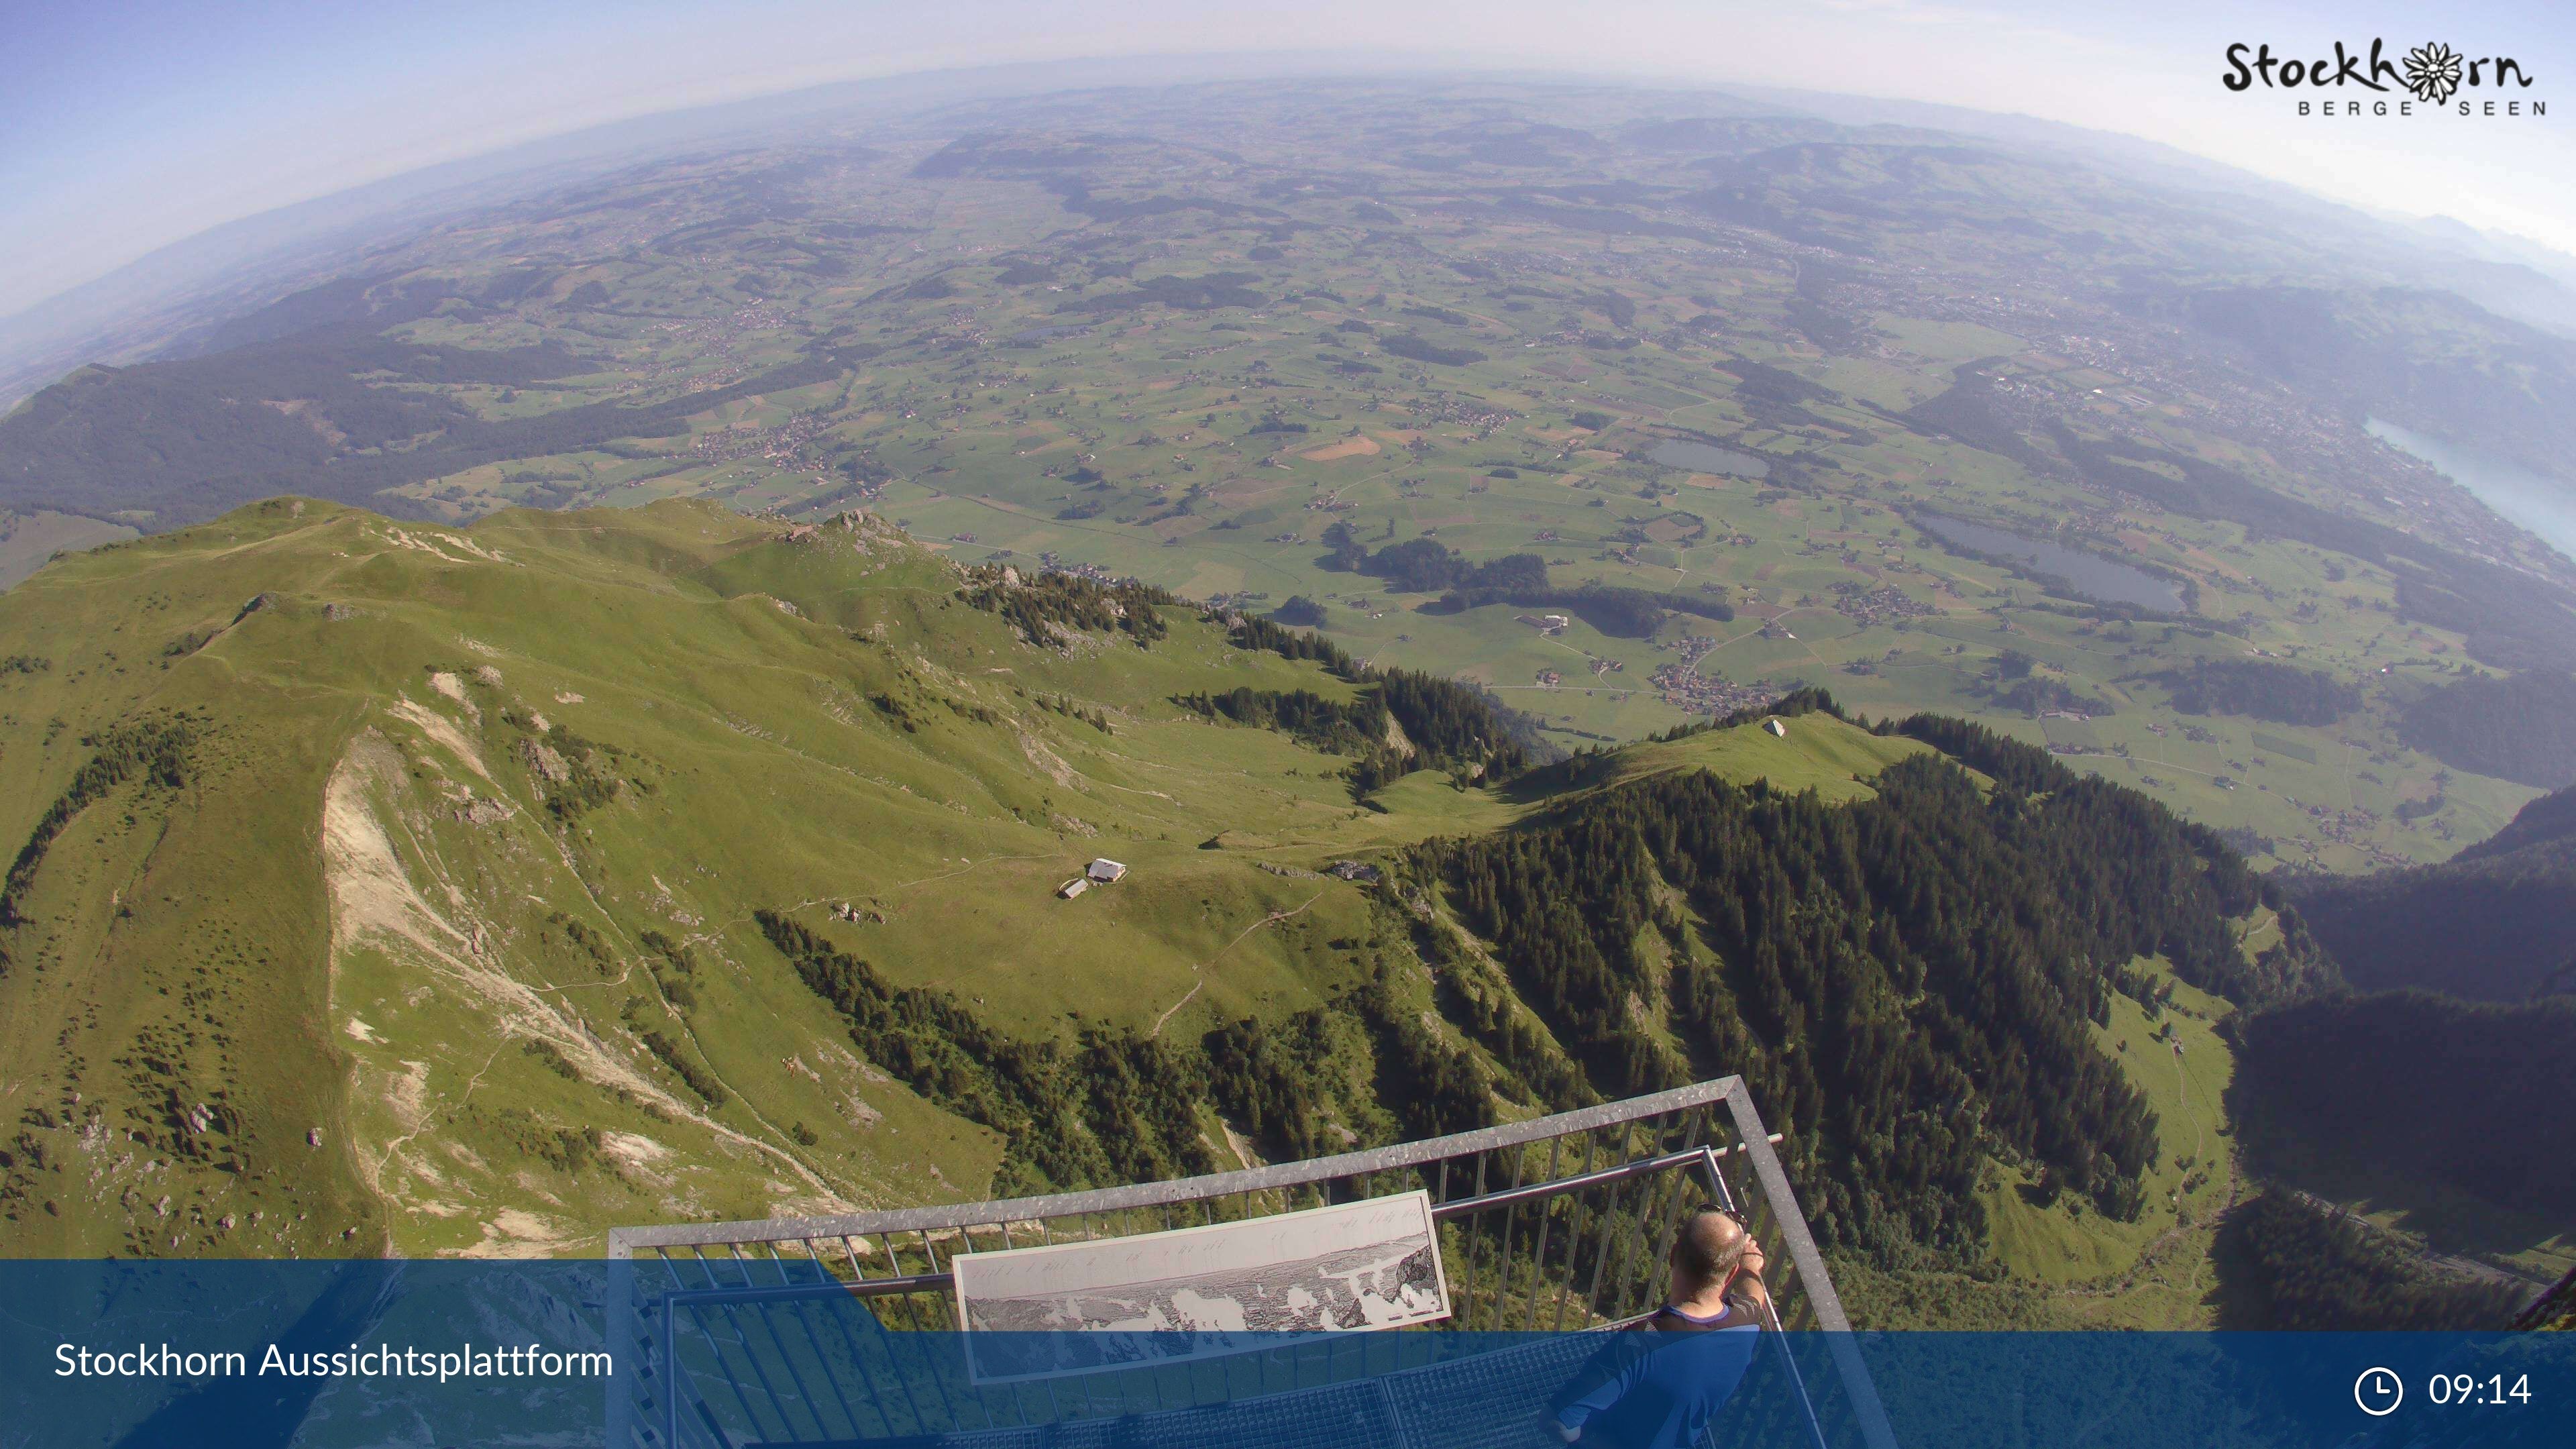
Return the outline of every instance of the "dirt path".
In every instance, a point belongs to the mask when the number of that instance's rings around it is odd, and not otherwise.
[[[1247,926],[1206,961],[1193,967],[1194,975],[1199,977],[1185,995],[1162,1012],[1147,1035],[1149,1039],[1156,1038],[1172,1016],[1198,994],[1204,984],[1204,972],[1213,967],[1238,944],[1254,932],[1300,915],[1322,897],[1323,891],[1319,891],[1295,909],[1270,912],[1261,919]]]
[[[1204,978],[1195,981],[1189,991],[1181,998],[1161,1013],[1147,1035],[1149,1039],[1158,1037],[1168,1020],[1198,995],[1204,984]]]

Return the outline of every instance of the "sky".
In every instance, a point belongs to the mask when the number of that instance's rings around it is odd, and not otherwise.
[[[75,5],[8,0],[7,44],[0,46],[0,318],[211,226],[429,166],[612,121],[874,76],[1055,59],[1325,50],[1374,67],[1496,68],[1713,86],[1752,84],[1939,103],[2036,117],[2144,137],[2388,215],[2450,217],[2576,254],[2576,5],[2468,0],[2448,5],[2181,0],[2112,8],[2002,0],[1219,0],[954,0],[938,5],[857,0],[512,0],[388,3],[384,0],[93,0]],[[2219,83],[2232,42],[2310,58],[2381,37],[2394,56],[2434,40],[2468,57],[2513,56],[2552,115],[2297,116],[2299,98],[2367,97],[2356,89],[2230,92]]]

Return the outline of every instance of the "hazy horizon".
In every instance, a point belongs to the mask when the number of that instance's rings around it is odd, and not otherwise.
[[[2324,54],[2385,36],[2392,53],[2437,37],[2469,56],[2512,55],[2536,83],[2522,94],[2546,103],[2576,66],[2567,17],[2488,3],[2428,23],[2392,5],[2360,5],[2328,20],[2287,4],[2255,17],[2192,0],[2144,19],[2058,16],[2032,5],[1954,6],[1915,0],[1828,0],[1789,11],[1631,3],[1589,13],[1573,32],[1542,6],[1425,4],[1392,13],[1335,2],[1213,16],[1157,0],[1109,25],[1064,4],[997,1],[930,15],[878,5],[830,9],[781,0],[715,15],[691,5],[575,6],[536,15],[479,1],[438,14],[370,14],[297,2],[213,17],[154,2],[29,16],[0,80],[0,184],[17,202],[0,222],[0,318],[11,318],[164,248],[228,224],[432,168],[607,126],[841,84],[1026,63],[1121,61],[1214,69],[1348,51],[1351,73],[1545,71],[1573,81],[1788,89],[2030,117],[2149,141],[2385,216],[2446,219],[2576,257],[2576,188],[2530,181],[2570,174],[2559,116],[2295,117],[2296,100],[2337,91],[2228,91],[2219,83],[2228,44],[2269,44],[2284,55]]]

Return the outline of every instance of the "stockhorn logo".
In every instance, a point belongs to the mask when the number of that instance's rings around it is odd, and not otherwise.
[[[2363,53],[2335,41],[2330,56],[2307,57],[2276,52],[2270,44],[2235,43],[2227,46],[2221,84],[2230,91],[2273,90],[2340,92],[2333,98],[2297,99],[2297,115],[2402,116],[2441,112],[2465,116],[2546,116],[2546,100],[2521,94],[2533,87],[2534,79],[2514,56],[2464,54],[2446,43],[2429,41],[2402,53],[2402,62],[2391,59],[2391,48],[2384,39],[2373,39]],[[2377,93],[2379,99],[2354,98],[2354,91]]]
[[[2447,100],[2457,89],[2462,76],[2462,60],[2446,44],[2428,43],[2408,52],[2404,62],[2405,83],[2410,90],[2423,101],[2438,105]]]

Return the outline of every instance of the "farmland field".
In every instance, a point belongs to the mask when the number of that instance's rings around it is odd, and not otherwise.
[[[1872,1325],[2194,1327],[2217,1322],[2219,1235],[2250,1193],[2229,1097],[2261,1074],[2239,1031],[2288,1007],[2347,1001],[2314,888],[2461,870],[2542,920],[2576,745],[2576,563],[2368,427],[2474,434],[2485,455],[2567,484],[2576,344],[2435,293],[2396,228],[2342,251],[2291,207],[2268,221],[2142,164],[1907,125],[1848,125],[1723,94],[1581,84],[1317,78],[824,108],[788,127],[555,171],[315,250],[119,336],[0,411],[0,830],[18,853],[0,900],[0,1093],[22,1117],[0,1159],[0,1249],[67,1255],[592,1253],[609,1223],[771,1217],[1166,1178],[1494,1124],[1733,1073],[1755,1086],[1814,1225]],[[2406,1195],[2348,1155],[2315,1154],[2283,1172],[2508,1276],[2566,1262],[2554,1225],[2469,1195]],[[2513,994],[2567,976],[2516,947]],[[1125,876],[1067,895],[1096,858]]]

